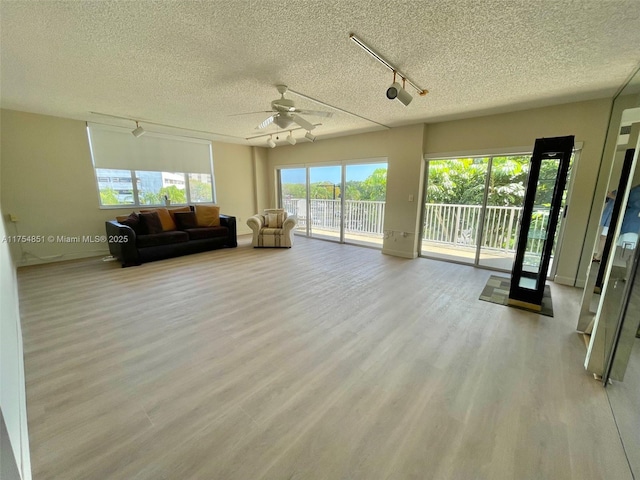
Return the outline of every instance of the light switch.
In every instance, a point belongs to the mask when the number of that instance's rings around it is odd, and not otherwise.
[[[410,194],[408,198],[409,203],[410,202],[413,202],[414,200],[414,195],[412,194]]]

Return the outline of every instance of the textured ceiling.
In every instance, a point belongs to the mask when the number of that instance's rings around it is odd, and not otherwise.
[[[1,106],[6,108],[128,126],[133,123],[90,113],[94,112],[136,119],[212,133],[208,138],[264,146],[265,138],[244,140],[262,133],[254,128],[268,113],[237,116],[231,114],[269,110],[270,101],[279,97],[274,85],[281,84],[336,109],[290,93],[298,108],[333,111],[333,118],[304,117],[314,123],[323,123],[313,131],[320,138],[408,124],[455,118],[614,95],[640,63],[640,4],[639,0],[527,1],[447,1],[241,0],[211,1],[1,1]],[[385,98],[385,91],[392,81],[392,73],[365,53],[348,38],[352,31],[430,94],[415,98],[408,107]],[[167,130],[147,124],[147,130]],[[276,132],[275,125],[265,131]]]

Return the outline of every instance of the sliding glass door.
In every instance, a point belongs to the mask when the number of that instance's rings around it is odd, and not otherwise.
[[[484,266],[499,270],[510,271],[513,265],[519,220],[524,195],[530,157],[526,155],[440,159],[427,161],[425,202],[423,208],[422,256]]]
[[[310,182],[309,186],[310,216],[308,235],[314,237],[337,241],[341,241],[341,217],[342,205],[341,198],[342,168],[339,164],[335,166],[328,166],[312,167],[308,169]]]
[[[344,210],[344,238],[345,242],[382,248],[384,213],[385,215],[387,167],[386,162],[377,164],[366,164],[346,165],[345,169]]]
[[[490,159],[486,197],[486,206],[484,210],[483,227],[478,260],[479,265],[501,270],[511,271],[515,257],[518,227],[530,161],[530,156],[497,156]],[[535,228],[540,228],[543,224],[542,220],[535,224]]]
[[[278,169],[277,173],[280,205],[291,214],[297,215],[299,221],[296,233],[322,239],[382,248],[384,215],[385,210],[387,162],[360,163],[352,162],[343,162],[342,164]]]
[[[433,160],[427,161],[427,186],[423,214],[423,229],[421,255],[463,263],[475,264],[480,237],[481,217],[485,200],[486,177],[489,163],[489,158],[468,158],[466,159],[453,159]]]
[[[296,231],[306,234],[307,230],[307,183],[307,172],[305,168],[287,168],[279,171],[278,180],[278,186],[280,193],[280,206],[286,210],[290,215],[296,215],[298,220]]]

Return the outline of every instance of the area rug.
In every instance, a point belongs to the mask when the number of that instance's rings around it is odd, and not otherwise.
[[[479,298],[481,300],[502,305],[506,305],[546,316],[553,317],[553,308],[551,294],[549,285],[545,285],[542,303],[542,310],[538,311],[519,306],[512,305],[508,305],[508,301],[510,286],[510,278],[501,277],[492,275],[488,280]]]

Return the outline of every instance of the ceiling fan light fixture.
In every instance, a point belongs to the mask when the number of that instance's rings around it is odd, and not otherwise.
[[[274,148],[276,147],[276,143],[274,142],[272,137],[269,137],[268,141],[267,139],[267,144],[270,148]]]
[[[293,138],[292,132],[290,131],[288,136],[287,136],[286,140],[289,144],[294,145],[296,144],[296,140],[294,136]]]
[[[136,128],[130,133],[132,133],[134,137],[138,138],[146,133],[146,131],[140,126],[139,125],[138,121],[136,121]]]
[[[314,136],[311,132],[307,131],[305,135],[305,139],[306,138],[312,142],[314,142],[316,140],[316,136]]]

